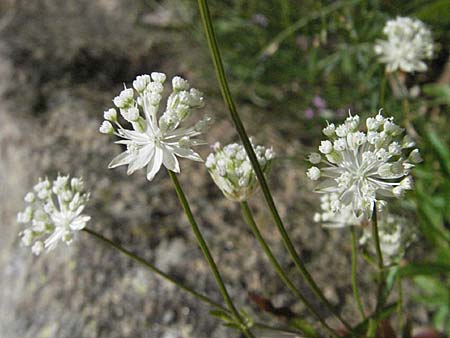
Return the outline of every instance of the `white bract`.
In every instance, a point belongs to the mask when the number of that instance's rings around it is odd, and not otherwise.
[[[367,219],[371,214],[375,203],[380,207],[384,206],[386,197],[402,197],[405,191],[413,189],[413,181],[409,174],[414,165],[422,160],[417,149],[410,150],[415,145],[409,136],[402,137],[404,130],[395,124],[392,117],[386,118],[380,114],[366,120],[366,131],[359,131],[359,115],[349,116],[342,125],[329,124],[323,131],[328,139],[321,142],[319,148],[320,154],[320,161],[317,153],[310,155],[309,160],[315,165],[308,170],[307,176],[313,180],[323,179],[316,187],[316,192],[328,194],[332,193],[333,202],[331,211],[334,213],[351,211],[358,220],[363,214]]]
[[[219,142],[213,145],[214,152],[209,154],[205,163],[213,179],[216,184],[228,199],[239,202],[246,201],[257,188],[258,184],[256,175],[253,169],[244,147],[240,144],[234,143],[222,147]],[[264,173],[267,173],[274,155],[273,149],[258,145],[256,146],[252,144],[259,163]]]
[[[396,263],[402,259],[406,250],[416,236],[414,229],[415,228],[410,226],[406,219],[399,216],[395,216],[387,213],[381,213],[378,222],[378,231],[380,246],[382,252],[385,265]],[[374,249],[374,245],[372,239],[372,230],[370,226],[364,228],[363,234],[360,240],[360,244],[368,247],[373,253]]]
[[[434,45],[431,32],[422,21],[405,17],[397,17],[396,19],[388,21],[383,29],[383,33],[387,36],[387,40],[378,40],[374,48],[375,52],[379,57],[380,62],[385,63],[387,72],[394,72],[398,70],[406,72],[412,72],[417,71],[421,72],[427,70],[427,66],[424,60],[433,58]]]
[[[176,173],[180,172],[179,162],[176,156],[187,158],[196,161],[202,161],[201,157],[190,148],[206,143],[194,138],[201,134],[210,122],[211,118],[205,117],[193,126],[189,127],[180,127],[181,123],[189,117],[194,109],[204,107],[202,93],[196,89],[190,87],[187,81],[177,76],[172,79],[172,92],[168,97],[166,107],[162,114],[158,119],[158,112],[164,88],[163,84],[167,76],[162,73],[153,73],[149,75],[139,75],[133,82],[134,91],[131,87],[125,89],[112,101],[119,110],[122,117],[131,125],[132,129],[126,129],[118,122],[116,109],[110,109],[103,114],[105,119],[100,128],[100,132],[107,134],[114,134],[123,139],[115,143],[126,145],[127,149],[111,161],[108,168],[113,168],[123,165],[128,165],[127,175],[130,175],[137,170],[147,166],[147,179],[151,181],[163,165],[168,169]]]
[[[40,179],[38,184],[35,185],[33,191],[26,194],[24,200],[28,204],[24,211],[18,213],[17,220],[19,223],[28,224],[28,228],[22,231],[19,235],[22,241],[25,246],[31,246],[32,251],[35,255],[39,255],[44,249],[51,250],[56,247],[60,240],[68,244],[72,243],[74,233],[83,229],[91,217],[83,214],[82,213],[89,198],[89,194],[83,192],[83,182],[81,178],[73,178],[59,175],[52,183],[47,179]]]

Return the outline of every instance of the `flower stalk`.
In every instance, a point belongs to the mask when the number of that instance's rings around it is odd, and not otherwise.
[[[199,293],[196,291],[182,284],[178,281],[168,275],[144,259],[136,255],[130,251],[119,245],[110,240],[99,233],[89,228],[85,228],[82,230],[109,246],[142,265],[162,278],[180,289],[185,291],[201,301],[221,310],[226,311],[228,310],[221,305],[208,297]]]
[[[84,228],[83,231],[84,231],[98,240],[102,242],[113,249],[121,253],[142,265],[168,282],[180,289],[190,294],[199,300],[213,307],[225,312],[229,313],[229,310],[222,305],[213,300],[207,296],[200,293],[196,291],[189,287],[182,284],[178,281],[162,271],[141,257],[138,256],[116,243],[105,237],[99,233],[89,228]],[[281,332],[292,333],[289,329],[280,327],[274,327],[263,323],[255,322],[254,326],[258,328]]]
[[[362,303],[360,296],[359,291],[357,284],[357,247],[355,230],[354,226],[350,226],[351,239],[352,249],[351,268],[352,274],[352,286],[354,297],[361,315],[362,319],[365,320],[366,318],[365,312]]]
[[[256,175],[265,199],[284,244],[295,265],[304,279],[316,295],[345,326],[347,329],[351,330],[351,326],[344,320],[325,297],[320,289],[311,276],[297,252],[285,228],[278,211],[269,188],[262,169],[259,164],[244,126],[237,111],[229,88],[216,38],[208,5],[207,0],[198,0],[198,4],[208,44],[213,61],[221,92],[241,141],[246,151]]]
[[[220,291],[229,310],[240,327],[245,336],[249,338],[256,338],[246,326],[242,318],[229,295],[219,271],[206,242],[196,222],[191,210],[188,202],[176,175],[173,171],[167,170],[175,188],[179,200],[191,226],[198,244],[213,274]]]
[[[374,242],[377,259],[378,273],[378,281],[377,302],[375,311],[378,311],[383,305],[383,300],[384,278],[384,263],[383,256],[381,248],[378,227],[377,214],[376,205],[374,205],[372,216],[372,235]]]
[[[263,237],[255,221],[251,211],[247,202],[244,201],[240,203],[243,216],[246,222],[249,226],[258,242],[262,248],[273,267],[280,278],[292,292],[307,308],[311,313],[321,324],[329,333],[336,337],[340,337],[325,321],[312,305],[303,295],[293,283],[287,275],[284,270],[281,266]]]

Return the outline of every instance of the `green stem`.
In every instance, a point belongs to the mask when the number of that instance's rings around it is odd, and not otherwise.
[[[310,12],[307,16],[303,17],[296,21],[291,25],[284,29],[273,38],[269,42],[258,54],[258,59],[264,56],[270,56],[277,51],[279,46],[282,42],[302,28],[306,26],[311,22],[315,20],[319,19],[323,17],[327,17],[333,12],[341,8],[359,3],[362,0],[351,0],[349,1],[334,1],[330,6],[325,6],[321,9]]]
[[[210,51],[214,64],[215,70],[220,86],[221,93],[230,113],[231,117],[257,177],[267,204],[277,227],[282,237],[283,242],[295,265],[300,272],[304,279],[316,295],[345,326],[349,331],[352,327],[344,320],[325,297],[320,289],[306,268],[305,265],[297,253],[291,240],[284,226],[275,204],[266,180],[246,131],[235,106],[228,84],[225,74],[223,64],[215,35],[207,0],[198,0],[198,3]]]
[[[191,210],[188,202],[176,175],[173,171],[167,170],[170,177],[173,183],[179,200],[191,226],[199,246],[213,274],[220,291],[229,310],[235,319],[239,324],[242,331],[248,338],[254,338],[254,336],[246,326],[242,318],[231,299],[215,262],[196,222]]]
[[[227,312],[227,309],[218,303],[188,287],[182,284],[173,278],[142,258],[134,254],[123,247],[100,234],[88,228],[85,228],[82,230],[99,240],[130,258],[141,264],[167,281],[173,284],[180,289],[185,291],[189,293],[198,299],[214,307]]]
[[[377,217],[376,203],[373,208],[372,217],[372,236],[374,241],[377,259],[378,269],[378,286],[377,297],[376,312],[383,306],[383,299],[384,277],[384,265],[379,236]]]
[[[357,251],[356,238],[354,226],[350,226],[351,237],[352,249],[351,270],[352,272],[352,286],[354,297],[357,303],[357,305],[363,319],[364,321],[366,318],[363,306],[361,300],[358,288],[357,281]]]
[[[398,293],[397,308],[397,312],[398,324],[399,332],[401,332],[403,328],[403,295],[402,280],[401,276],[397,275],[397,283]]]
[[[115,243],[109,239],[100,234],[95,231],[88,228],[84,228],[83,231],[94,237],[100,241],[116,250],[135,261],[144,266],[151,271],[155,273],[165,280],[172,284],[178,288],[190,294],[201,301],[225,312],[229,313],[229,310],[220,304],[190,288],[182,284],[162,271],[157,268],[153,265],[142,258],[134,254],[123,247]],[[274,327],[263,323],[255,322],[254,327],[268,329],[273,331],[277,331],[289,333],[293,333],[294,332],[286,328]]]
[[[250,227],[254,235],[280,278],[299,300],[302,301],[311,313],[323,326],[326,330],[338,338],[340,336],[331,328],[314,308],[311,303],[307,300],[291,281],[281,266],[263,237],[254,219],[251,211],[247,202],[241,202],[241,208],[243,216],[246,222]]]
[[[383,73],[383,75],[380,90],[380,95],[379,99],[380,103],[380,108],[384,108],[385,98],[386,87],[387,77],[386,73]]]

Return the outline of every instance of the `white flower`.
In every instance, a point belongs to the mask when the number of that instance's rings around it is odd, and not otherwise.
[[[387,72],[393,72],[400,70],[405,72],[426,71],[427,67],[424,60],[433,58],[434,46],[431,31],[426,27],[424,23],[419,20],[406,17],[397,17],[396,19],[388,21],[383,29],[383,33],[387,36],[387,40],[378,40],[374,48],[375,52],[379,57],[380,62],[385,63]]]
[[[19,234],[25,246],[32,246],[32,251],[35,255],[39,255],[44,249],[51,250],[56,247],[57,243],[61,240],[67,244],[71,243],[74,234],[78,231],[83,229],[91,217],[83,214],[82,213],[89,198],[89,194],[83,192],[83,181],[79,178],[73,178],[69,181],[69,176],[58,176],[52,183],[47,179],[40,179],[38,184],[34,185],[34,191],[40,196],[46,196],[38,199],[29,197],[34,193],[28,193],[25,198],[26,202],[30,203],[23,212],[18,213],[17,217],[18,223],[29,224],[29,227],[24,230]]]
[[[421,163],[423,160],[418,149],[415,149],[410,153],[409,158],[411,161],[413,163],[418,164],[416,163]]]
[[[310,168],[309,168],[307,172],[307,176],[312,180],[318,180],[320,177],[321,172],[319,171],[321,170],[314,166]]]
[[[317,164],[321,162],[321,155],[318,153],[313,153],[315,152],[311,153],[308,157],[308,161],[312,163],[313,164]]]
[[[328,126],[324,128],[323,131],[324,134],[329,137],[333,136],[335,133],[335,126],[332,122],[332,124],[326,125]]]
[[[314,215],[314,221],[318,223],[322,223],[323,227],[334,228],[340,228],[348,226],[353,226],[360,225],[363,220],[363,216],[357,217],[355,216],[350,206],[343,206],[339,199],[339,195],[336,193],[331,193],[327,194],[323,194],[320,198],[321,204],[321,212]]]
[[[110,134],[114,133],[114,129],[112,125],[109,121],[103,121],[99,129],[100,132],[104,134]]]
[[[228,199],[241,202],[247,200],[250,196],[258,187],[257,178],[250,161],[243,146],[236,143],[229,144],[222,148],[220,143],[216,143],[212,146],[214,153],[209,153],[205,164],[214,181]],[[259,163],[264,173],[267,173],[274,155],[272,148],[268,148],[258,145],[252,145]]]
[[[99,130],[103,133],[112,133],[123,139],[116,142],[125,145],[128,149],[110,161],[109,168],[113,168],[123,165],[128,165],[128,175],[143,167],[147,166],[147,179],[151,181],[163,165],[168,169],[176,173],[180,172],[177,156],[197,161],[202,161],[201,157],[190,148],[206,143],[194,138],[200,135],[210,122],[210,118],[206,117],[199,121],[192,127],[180,127],[181,123],[185,121],[191,114],[193,110],[203,106],[203,98],[201,92],[189,86],[187,81],[177,76],[172,79],[173,90],[169,97],[164,111],[158,120],[158,110],[162,99],[163,85],[166,78],[166,74],[154,72],[150,75],[140,75],[133,82],[133,86],[136,91],[136,97],[133,88],[125,89],[113,100],[122,117],[131,124],[132,129],[126,129],[118,122],[111,110],[105,116],[105,120]],[[114,126],[109,122],[113,122]]]
[[[355,217],[359,218],[362,214],[369,217],[376,201],[378,205],[387,197],[401,197],[405,191],[413,188],[412,180],[409,176],[410,171],[418,157],[418,150],[410,150],[411,141],[406,142],[401,138],[403,130],[393,122],[393,117],[386,118],[382,116],[380,112],[376,117],[367,119],[366,124],[371,131],[366,132],[358,131],[359,116],[349,116],[344,123],[336,127],[336,135],[331,136],[328,140],[322,141],[319,149],[323,157],[320,162],[315,158],[316,162],[325,164],[318,171],[310,168],[307,176],[314,181],[318,178],[318,172],[324,180],[315,188],[318,193],[334,193],[339,201],[337,209],[348,209],[352,211]],[[345,131],[345,137],[339,135],[338,130]]]
[[[110,109],[104,112],[104,119],[108,121],[114,122],[117,121],[117,111],[113,108]]]
[[[382,252],[385,265],[396,263],[403,257],[407,248],[416,237],[415,230],[405,218],[384,212],[385,213],[381,213],[377,223],[380,246]],[[361,245],[367,246],[370,251],[374,252],[374,244],[372,240],[372,229],[370,225],[364,228],[363,234],[359,241]]]
[[[319,147],[319,151],[324,154],[328,154],[332,152],[333,147],[331,142],[327,140],[323,141],[321,141],[321,145]]]

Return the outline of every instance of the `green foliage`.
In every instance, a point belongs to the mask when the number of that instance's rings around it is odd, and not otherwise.
[[[263,109],[277,117],[281,115],[298,127],[297,132],[306,143],[317,138],[317,119],[341,120],[348,109],[362,114],[383,108],[408,126],[408,132],[415,132],[425,162],[415,168],[416,191],[405,204],[411,206],[409,218],[418,222],[419,237],[428,252],[421,262],[391,269],[387,283],[391,290],[397,277],[413,279],[422,292],[415,297],[416,301],[425,304],[433,313],[434,325],[442,330],[449,330],[450,242],[450,147],[449,121],[446,113],[450,106],[450,85],[438,82],[449,54],[448,46],[450,42],[448,12],[450,0],[415,0],[409,1],[393,0],[370,0],[306,1],[272,0],[225,1],[211,0],[217,36],[232,89],[236,98],[256,111]],[[395,97],[385,78],[384,67],[377,62],[373,49],[373,43],[382,36],[382,29],[386,20],[400,15],[418,17],[430,26],[438,46],[437,56],[430,64],[430,70],[425,73],[406,76],[406,86],[420,85],[421,94],[406,105],[401,99]],[[319,109],[311,102],[316,95],[325,100],[326,109]],[[380,89],[385,86],[384,102],[380,103]],[[308,107],[315,111],[312,117],[304,114]],[[305,332],[302,322],[292,324]],[[367,320],[361,332],[366,331],[369,325]]]

